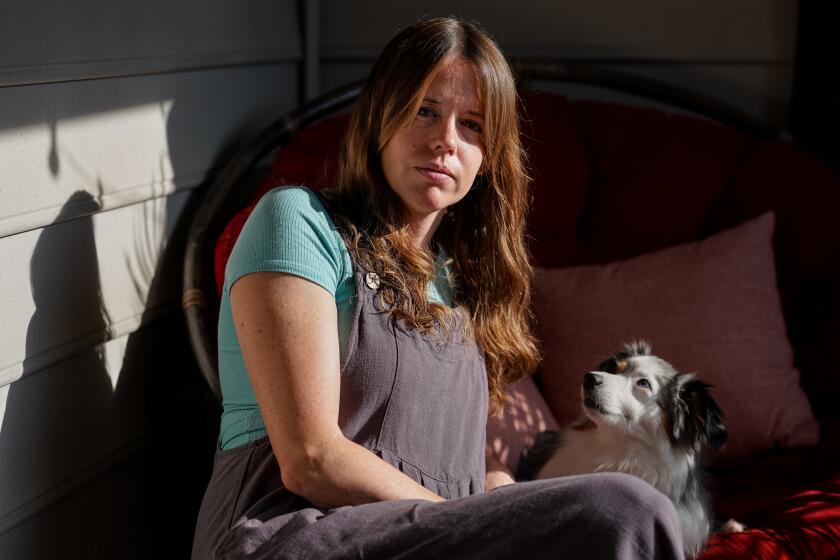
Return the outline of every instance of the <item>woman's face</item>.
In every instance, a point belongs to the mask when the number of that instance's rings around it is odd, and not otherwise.
[[[474,69],[471,63],[460,57],[452,57],[444,60],[424,94],[421,105],[413,120],[396,132],[382,150],[381,158],[385,178],[405,206],[410,224],[418,235],[428,240],[438,225],[445,209],[461,200],[470,189],[481,165],[484,153],[482,139],[483,119],[480,110],[481,106]]]

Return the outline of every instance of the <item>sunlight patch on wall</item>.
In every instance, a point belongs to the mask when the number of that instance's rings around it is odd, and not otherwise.
[[[89,204],[68,208],[63,204],[74,192],[83,191],[89,193],[102,209],[115,208],[141,200],[165,195],[175,191],[173,167],[169,156],[167,123],[174,100],[162,100],[135,106],[17,128],[0,130],[0,152],[10,156],[0,159],[0,237],[43,226],[55,220],[61,211],[65,219],[90,214],[98,209]]]
[[[116,388],[118,383],[120,374],[123,368],[123,362],[125,355],[126,347],[129,337],[126,335],[110,341],[101,347],[103,360],[107,374],[111,382],[112,391]]]
[[[3,424],[3,419],[5,415],[7,399],[8,399],[9,387],[11,386],[8,385],[0,387],[0,426],[4,425]]]

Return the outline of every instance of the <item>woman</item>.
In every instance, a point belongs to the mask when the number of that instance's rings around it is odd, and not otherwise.
[[[524,218],[529,199],[518,130],[515,86],[507,63],[495,44],[475,24],[452,18],[425,20],[399,33],[384,50],[368,78],[352,117],[336,187],[321,194],[302,188],[274,189],[259,202],[239,237],[227,267],[219,328],[219,362],[224,401],[220,446],[196,530],[193,558],[521,558],[587,555],[597,557],[680,557],[679,528],[670,502],[651,487],[629,476],[609,474],[512,484],[511,472],[484,454],[488,410],[501,411],[506,384],[533,373],[539,358],[529,326],[530,270],[524,239]]]

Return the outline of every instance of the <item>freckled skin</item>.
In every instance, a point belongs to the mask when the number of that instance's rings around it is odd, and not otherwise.
[[[441,220],[445,209],[463,199],[471,187],[482,164],[484,153],[482,134],[483,118],[479,115],[481,106],[474,69],[468,61],[459,57],[452,57],[443,62],[423,96],[423,101],[413,121],[397,131],[384,147],[381,155],[383,169],[386,180],[405,206],[409,223],[418,240],[428,242]]]

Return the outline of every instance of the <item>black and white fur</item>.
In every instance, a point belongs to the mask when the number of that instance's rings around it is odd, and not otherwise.
[[[673,501],[680,518],[686,556],[696,556],[704,546],[712,526],[710,500],[704,484],[699,452],[703,442],[718,450],[728,438],[723,413],[708,392],[709,386],[689,373],[680,373],[667,362],[651,354],[651,346],[644,341],[627,345],[593,370],[584,375],[581,388],[582,414],[577,421],[560,432],[542,432],[520,458],[517,476],[520,480],[539,479],[597,472],[620,472],[634,475],[650,483]]]

